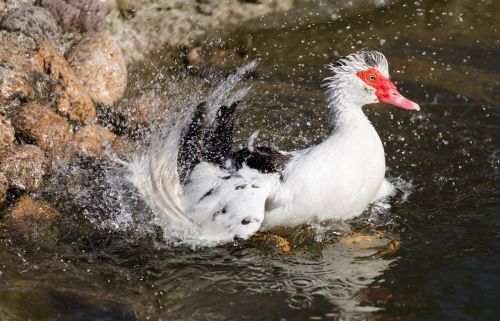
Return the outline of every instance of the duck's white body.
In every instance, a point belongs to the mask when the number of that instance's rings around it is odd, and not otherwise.
[[[269,160],[278,154],[278,159],[287,160],[283,167],[268,169],[251,164],[247,158],[240,167],[221,162],[203,151],[199,144],[207,144],[206,151],[225,142],[214,137],[214,131],[200,136],[199,122],[203,119],[202,112],[190,122],[188,139],[179,147],[178,136],[170,135],[165,145],[176,146],[175,150],[181,150],[180,157],[176,152],[166,156],[162,150],[158,153],[149,153],[131,165],[133,182],[144,197],[166,222],[174,234],[216,244],[239,238],[246,239],[259,230],[269,229],[278,226],[294,226],[315,221],[350,219],[359,215],[367,206],[391,195],[394,191],[390,183],[385,180],[385,158],[383,145],[375,129],[362,111],[363,105],[384,101],[405,109],[419,110],[418,105],[401,96],[389,80],[387,62],[382,54],[375,52],[361,52],[341,59],[331,68],[335,75],[327,79],[327,90],[328,106],[332,113],[332,132],[322,143],[304,150],[288,153],[278,152],[266,154]],[[232,115],[229,108],[216,112],[220,118],[213,123],[212,128],[218,128],[217,133],[227,133],[224,129],[228,122],[224,115]],[[193,165],[184,178],[179,178],[178,161],[187,155],[188,163]],[[190,156],[189,144],[196,147],[196,157]],[[249,146],[248,155],[256,153],[253,147]]]
[[[286,167],[283,176],[283,180],[267,201],[265,219],[263,225],[264,229],[282,225],[295,225],[307,223],[313,220],[347,219],[360,215],[367,205],[378,198],[382,198],[390,192],[390,188],[385,182],[385,159],[383,145],[375,129],[360,109],[354,109],[345,114],[340,124],[327,139],[317,146],[298,152]]]

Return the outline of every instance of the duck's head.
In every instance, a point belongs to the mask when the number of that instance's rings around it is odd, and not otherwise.
[[[333,72],[333,76],[326,78],[327,96],[331,106],[338,105],[360,107],[364,105],[373,103],[384,102],[406,110],[420,110],[419,105],[401,95],[394,84],[390,80],[388,69],[388,63],[385,57],[382,53],[375,51],[362,51],[337,60],[327,67]]]

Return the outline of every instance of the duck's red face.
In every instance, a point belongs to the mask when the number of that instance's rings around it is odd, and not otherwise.
[[[420,110],[419,105],[412,101],[402,96],[398,91],[395,85],[387,78],[382,75],[378,70],[372,68],[367,70],[357,72],[357,76],[364,82],[375,89],[375,94],[379,100],[393,105],[403,109],[410,110]]]

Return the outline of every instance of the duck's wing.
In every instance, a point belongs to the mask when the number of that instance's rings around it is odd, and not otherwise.
[[[178,174],[182,184],[185,184],[190,173],[196,165],[202,162],[212,163],[220,167],[224,167],[225,161],[231,157],[231,150],[233,139],[233,132],[235,112],[239,102],[237,101],[228,106],[222,106],[218,108],[214,118],[211,119],[209,109],[206,102],[202,102],[192,111],[191,116],[184,128],[180,138],[177,161]]]
[[[234,153],[232,158],[236,167],[241,169],[244,165],[257,170],[263,173],[276,173],[280,174],[284,169],[289,161],[293,158],[292,154],[282,152],[276,149],[260,146],[255,148],[245,148]]]
[[[267,198],[279,182],[278,175],[263,174],[254,169],[245,167],[233,174],[206,162],[202,162],[194,168],[185,187],[185,191],[191,205],[190,210],[193,214],[192,218],[202,227],[201,236],[208,241],[226,242],[236,239],[246,239],[259,230],[264,219],[265,205]]]

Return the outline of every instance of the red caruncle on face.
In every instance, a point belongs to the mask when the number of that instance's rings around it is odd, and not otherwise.
[[[356,75],[364,82],[371,87],[375,89],[375,94],[379,100],[393,105],[403,109],[414,110],[420,110],[419,105],[409,100],[404,97],[398,92],[397,88],[389,79],[384,76],[376,69],[372,68],[357,72]]]

